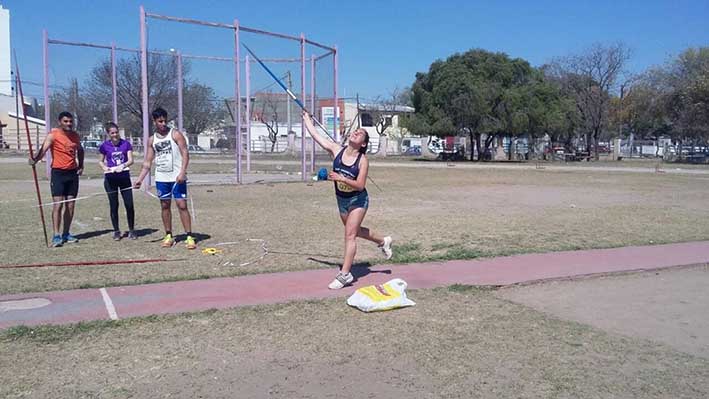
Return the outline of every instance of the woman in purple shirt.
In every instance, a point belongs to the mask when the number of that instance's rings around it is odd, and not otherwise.
[[[127,141],[121,138],[117,125],[112,122],[108,122],[105,126],[109,139],[102,143],[99,149],[100,154],[99,163],[105,173],[104,186],[109,200],[111,221],[113,226],[113,239],[117,241],[122,238],[122,234],[119,228],[118,210],[119,206],[118,193],[122,196],[126,212],[129,231],[128,232],[128,238],[133,239],[138,239],[134,229],[134,209],[132,191],[132,186],[130,177],[129,166],[133,164],[132,145]]]

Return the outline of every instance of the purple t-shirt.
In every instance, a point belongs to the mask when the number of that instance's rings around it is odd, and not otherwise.
[[[114,167],[120,164],[126,163],[128,160],[128,151],[132,151],[132,145],[127,141],[121,138],[117,146],[110,139],[103,142],[98,151],[105,156],[105,163],[107,167]]]

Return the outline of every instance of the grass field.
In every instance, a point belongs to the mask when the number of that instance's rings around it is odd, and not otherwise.
[[[0,397],[17,398],[236,397],[319,397],[342,398],[397,396],[417,398],[562,398],[566,397],[699,398],[709,395],[709,361],[650,340],[622,335],[548,314],[506,299],[495,290],[453,285],[447,288],[409,291],[416,307],[378,314],[364,314],[344,306],[342,299],[315,301],[62,326],[16,327],[0,333]],[[382,190],[369,186],[371,201],[365,225],[395,237],[395,263],[483,257],[524,253],[678,242],[709,239],[709,175],[625,172],[597,165],[593,168],[548,168],[444,167],[439,163],[373,160],[372,176]],[[201,248],[228,242],[221,255],[207,255],[178,246],[165,250],[158,245],[163,232],[156,199],[135,191],[139,241],[113,241],[101,176],[90,168],[82,185],[73,231],[82,242],[56,249],[45,249],[28,167],[20,163],[2,163],[0,169],[3,192],[0,204],[1,265],[162,258],[170,262],[97,266],[0,269],[0,294],[133,284],[319,268],[336,269],[341,260],[343,230],[338,217],[331,183],[323,182],[191,186],[195,212],[194,228]],[[199,181],[205,173],[231,173],[228,160],[194,162],[192,176]],[[296,173],[300,168],[292,159],[262,160],[263,172]],[[373,264],[385,262],[375,245],[360,241],[357,262]],[[42,188],[47,201],[48,183],[43,180]],[[269,254],[262,257],[264,241]]]
[[[418,302],[416,307],[376,314],[364,314],[346,307],[341,299],[254,307],[229,310],[76,325],[68,327],[16,328],[0,334],[0,394],[3,398],[126,398],[130,397],[359,398],[392,396],[414,398],[608,398],[702,398],[709,393],[709,360],[676,351],[666,345],[610,333],[582,324],[560,319],[498,297],[494,291],[454,285],[446,289],[414,290],[408,294]]]
[[[511,254],[701,240],[709,238],[709,208],[705,207],[709,175],[696,175],[541,169],[432,168],[422,167],[373,167],[371,175],[382,190],[369,185],[371,205],[364,225],[395,237],[395,263],[494,256]],[[248,185],[196,185],[191,188],[195,212],[194,232],[198,233],[201,248],[231,241],[222,254],[213,256],[187,250],[181,245],[162,250],[158,242],[163,233],[157,200],[135,191],[137,228],[141,235],[138,241],[112,241],[108,208],[100,178],[82,179],[80,195],[89,197],[78,202],[73,232],[82,238],[81,243],[56,249],[45,249],[27,165],[4,163],[0,175],[4,188],[0,210],[3,226],[1,255],[3,265],[56,262],[120,260],[163,258],[171,262],[88,267],[53,267],[0,270],[0,293],[10,293],[119,285],[320,268],[337,268],[343,248],[343,230],[338,217],[332,187],[329,182],[252,184]],[[360,241],[357,262],[384,263],[376,246]],[[193,164],[199,173],[219,168],[220,164]],[[262,260],[241,267],[263,255],[262,242],[248,239],[265,240],[269,253]],[[44,198],[48,200],[48,184],[43,182]],[[182,230],[174,214],[174,231]],[[192,176],[199,181],[197,171]]]

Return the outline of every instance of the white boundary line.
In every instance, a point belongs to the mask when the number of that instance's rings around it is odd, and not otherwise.
[[[114,306],[110,297],[107,292],[105,288],[100,288],[99,290],[101,294],[106,307],[106,309],[108,313],[111,320],[118,320],[118,317]]]

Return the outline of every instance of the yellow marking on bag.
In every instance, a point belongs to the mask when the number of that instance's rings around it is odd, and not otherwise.
[[[388,301],[397,298],[401,296],[400,292],[399,292],[394,289],[388,284],[383,285],[371,286],[364,287],[357,290],[359,292],[363,294],[373,301],[378,302]]]

